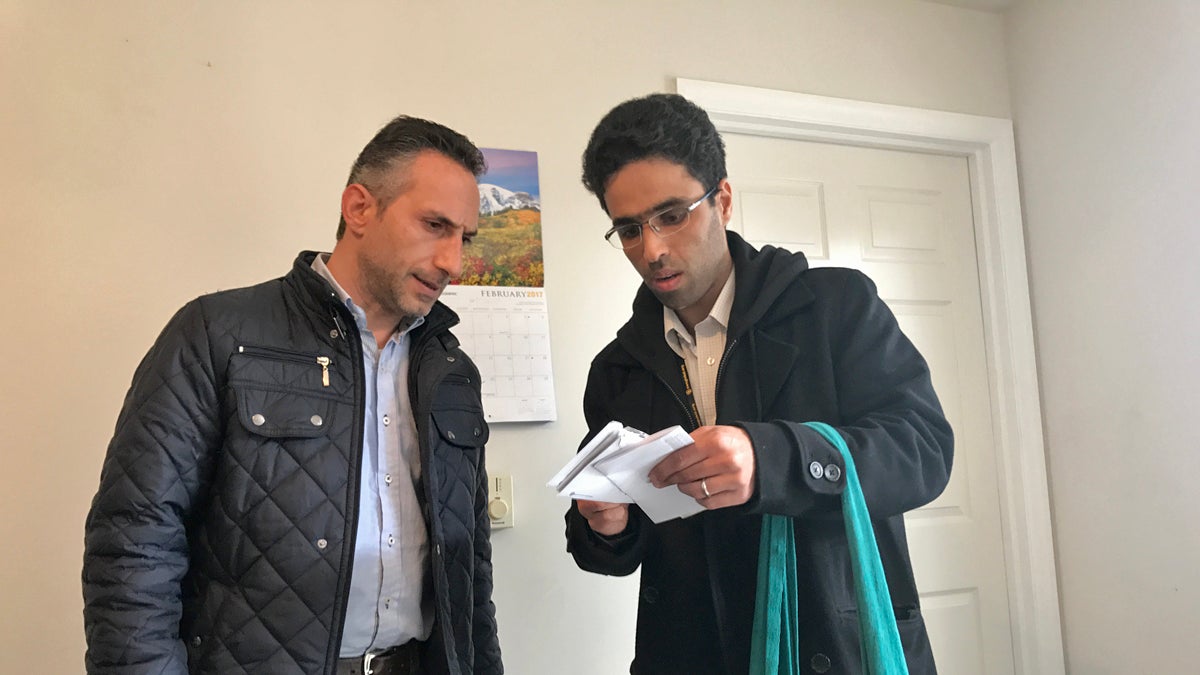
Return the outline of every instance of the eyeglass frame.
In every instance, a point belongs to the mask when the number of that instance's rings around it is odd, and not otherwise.
[[[679,207],[678,205],[668,206],[640,221],[635,220],[611,227],[604,235],[605,242],[620,250],[628,250],[643,242],[645,227],[649,226],[654,233],[661,238],[669,237],[683,230],[690,221],[691,214],[701,204],[715,195],[719,188],[719,184],[714,186],[694,202],[685,207],[687,221],[677,229],[664,233],[661,226],[653,222],[664,214]],[[613,241],[612,236],[622,229],[633,227],[638,226],[638,239],[628,246],[624,245],[623,240],[619,237]]]

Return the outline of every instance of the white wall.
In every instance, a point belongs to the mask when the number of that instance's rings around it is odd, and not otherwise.
[[[1196,673],[1196,630],[1200,625],[1200,500],[1195,486],[1200,470],[1200,449],[1194,427],[1200,400],[1200,230],[1200,5],[1191,0],[1119,1],[1026,1],[1010,12],[1007,23],[1008,52],[1042,390],[1067,661],[1069,673]]]
[[[563,551],[561,504],[541,484],[572,452],[583,430],[579,404],[588,362],[626,316],[636,279],[619,254],[602,244],[603,215],[579,184],[579,158],[591,128],[606,110],[627,97],[670,89],[676,76],[1003,117],[1010,115],[1001,19],[996,15],[907,0],[821,0],[563,3],[544,0],[520,2],[183,2],[18,0],[0,4],[0,184],[3,309],[0,342],[3,451],[0,457],[0,672],[80,672],[83,648],[79,579],[83,521],[120,402],[135,365],[173,310],[196,295],[284,274],[298,249],[331,247],[341,186],[353,157],[379,126],[398,112],[427,116],[460,129],[481,145],[539,151],[544,207],[545,262],[560,420],[553,424],[497,425],[489,449],[491,470],[515,476],[518,527],[495,533],[496,599],[508,671],[520,675],[564,672],[569,662],[580,675],[624,672],[631,652],[635,582],[584,575]],[[1155,467],[1145,454],[1125,468],[1139,474]]]

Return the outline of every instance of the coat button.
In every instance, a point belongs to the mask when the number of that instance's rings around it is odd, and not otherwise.
[[[641,595],[642,600],[648,604],[652,604],[656,603],[659,597],[659,592],[655,587],[647,586],[642,588],[640,595]]]
[[[824,468],[825,479],[831,482],[836,482],[841,478],[842,474],[841,468],[834,464],[828,464]]]
[[[809,468],[810,475],[815,479],[819,479],[823,477],[824,473],[824,468],[818,461],[814,461],[810,463]]]
[[[261,426],[266,422],[265,417],[261,414],[254,414],[251,418],[252,423],[256,426]]]
[[[321,426],[323,423],[323,419],[318,415],[314,415],[309,419],[313,426]]]
[[[829,671],[831,667],[831,661],[828,656],[827,656],[822,653],[817,653],[811,659],[810,664],[813,670],[817,673],[825,673]]]
[[[321,538],[316,541],[317,547],[322,550],[328,547],[328,543],[325,538]]]

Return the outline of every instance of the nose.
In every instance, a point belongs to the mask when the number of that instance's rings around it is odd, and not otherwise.
[[[462,261],[463,243],[460,237],[445,237],[437,243],[433,262],[435,266],[452,280],[460,279],[463,267]]]
[[[647,262],[653,262],[665,256],[668,250],[665,239],[648,226],[643,226],[641,232],[641,240],[640,244],[642,251],[642,255]]]

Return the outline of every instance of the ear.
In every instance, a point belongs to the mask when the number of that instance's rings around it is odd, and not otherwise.
[[[719,213],[724,227],[727,227],[732,217],[732,189],[731,185],[727,179],[722,179],[718,185],[718,189],[714,196]]]
[[[343,192],[341,204],[342,216],[346,223],[346,231],[360,237],[365,227],[376,217],[378,203],[366,188],[360,184],[354,183],[347,186]]]

